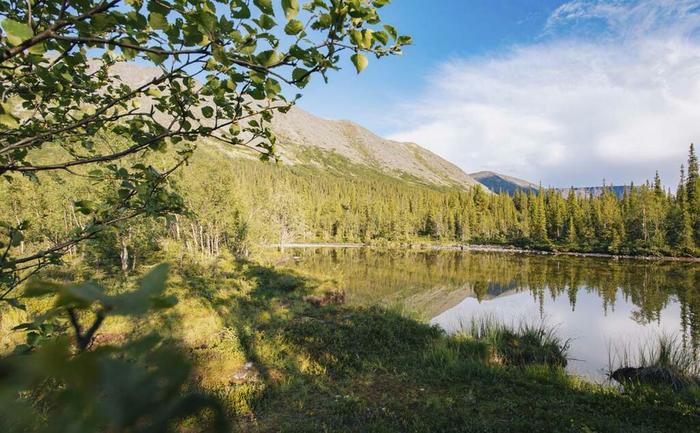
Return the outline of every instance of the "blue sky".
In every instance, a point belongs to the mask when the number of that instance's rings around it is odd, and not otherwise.
[[[550,15],[564,2],[545,0],[395,0],[381,11],[383,20],[397,26],[401,33],[412,35],[414,42],[402,56],[372,61],[367,69],[358,76],[347,61],[343,70],[332,75],[328,85],[319,80],[303,92],[304,96],[299,106],[323,117],[353,120],[381,135],[387,135],[393,132],[392,126],[386,123],[385,113],[420,90],[426,79],[442,62],[452,59],[494,55],[515,44],[532,43],[543,37],[544,27]]]
[[[691,141],[700,141],[700,0],[584,0],[562,1],[540,0],[395,0],[383,10],[383,18],[414,38],[414,45],[406,49],[403,56],[373,62],[359,77],[348,64],[343,71],[333,74],[328,85],[319,80],[306,89],[299,106],[316,114],[331,119],[350,119],[385,137],[416,142],[459,165],[467,172],[487,169],[511,174],[551,186],[596,185],[605,180],[616,183],[642,182],[659,169],[667,185],[676,184],[678,168]]]

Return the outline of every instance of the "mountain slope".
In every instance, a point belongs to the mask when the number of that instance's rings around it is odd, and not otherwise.
[[[471,173],[469,176],[476,180],[493,192],[498,193],[505,192],[512,196],[516,191],[521,190],[526,192],[530,190],[538,190],[539,186],[538,185],[528,181],[499,173],[488,171],[479,171],[481,172]]]
[[[455,165],[414,143],[406,143],[383,139],[370,131],[352,122],[344,120],[329,120],[318,117],[295,106],[287,114],[276,114],[272,123],[272,128],[277,135],[282,160],[290,164],[309,163],[318,165],[332,155],[340,157],[354,164],[370,168],[389,176],[447,187],[470,187],[479,184]],[[318,155],[319,151],[326,154],[319,158],[309,158],[314,154]]]
[[[327,120],[309,113],[298,107],[294,107],[287,113],[275,113],[272,122],[272,128],[278,137],[277,148],[283,163],[313,165],[323,169],[334,169],[343,168],[343,175],[353,175],[353,170],[359,167],[366,168],[391,177],[442,187],[466,188],[477,185],[476,181],[455,165],[416,144],[399,142],[383,139],[370,131],[352,122],[345,120]],[[112,72],[120,77],[121,81],[133,88],[140,85],[159,74],[159,70],[130,63],[118,63],[112,68]],[[239,157],[252,156],[246,152],[218,146],[228,156]],[[143,107],[150,107],[150,101],[144,97],[140,102]]]

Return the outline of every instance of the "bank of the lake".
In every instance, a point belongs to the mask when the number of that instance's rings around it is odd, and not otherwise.
[[[591,383],[566,373],[562,367],[539,364],[510,365],[493,356],[493,344],[462,335],[449,335],[437,327],[384,307],[351,305],[341,296],[332,295],[339,290],[333,281],[320,279],[286,269],[249,263],[226,265],[221,263],[214,268],[203,268],[193,274],[191,269],[174,281],[187,295],[180,320],[191,325],[186,330],[203,385],[224,397],[245,431],[278,432],[358,432],[639,432],[694,431],[700,423],[700,399],[696,395],[674,393],[664,389],[644,389],[626,393],[615,386]]]
[[[692,393],[678,393],[662,388],[642,388],[628,393],[615,386],[590,382],[567,373],[561,365],[541,363],[542,357],[526,363],[509,361],[492,339],[481,340],[466,334],[450,334],[407,312],[380,305],[358,305],[347,299],[337,281],[320,273],[221,258],[205,263],[185,258],[173,269],[169,282],[170,292],[180,299],[173,312],[138,323],[107,321],[100,340],[119,341],[120,336],[138,335],[154,327],[173,338],[194,362],[195,372],[191,386],[219,396],[240,431],[261,432],[609,432],[694,432],[700,424],[700,396]],[[80,279],[80,269],[74,274],[60,274],[61,279]],[[189,425],[185,431],[196,431],[196,425]],[[387,284],[405,284],[387,279]],[[324,266],[326,274],[334,271]]]
[[[255,264],[221,262],[204,267],[184,266],[171,281],[181,297],[177,322],[167,322],[165,328],[183,337],[197,365],[198,384],[223,397],[242,430],[264,432],[363,432],[636,432],[693,431],[700,423],[700,401],[696,396],[655,389],[626,393],[615,387],[591,383],[567,374],[561,367],[538,364],[508,365],[494,358],[491,343],[457,335],[449,335],[435,326],[380,306],[353,306],[341,297],[329,295],[340,289],[333,282],[286,269]]]
[[[525,248],[507,245],[483,244],[458,244],[426,242],[412,243],[382,241],[371,243],[343,243],[321,242],[293,242],[278,244],[264,244],[263,248],[289,249],[302,248],[363,248],[386,249],[433,250],[451,250],[485,252],[530,254],[559,256],[584,257],[633,260],[660,261],[670,261],[700,263],[700,257],[686,256],[640,255],[630,255],[548,249]]]

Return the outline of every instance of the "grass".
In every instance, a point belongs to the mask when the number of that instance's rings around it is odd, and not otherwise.
[[[395,311],[377,307],[354,307],[337,301],[318,306],[307,299],[338,289],[333,283],[249,262],[222,263],[206,265],[184,262],[170,277],[169,288],[181,301],[170,314],[155,316],[127,331],[122,323],[107,323],[103,332],[138,332],[154,326],[179,341],[196,365],[191,385],[213,392],[223,400],[238,429],[253,432],[587,432],[639,432],[692,431],[700,424],[699,400],[690,400],[662,390],[631,394],[612,387],[585,382],[565,374],[566,342],[557,339],[550,327],[523,325],[513,330],[491,321],[476,321],[463,333],[448,336],[441,330]]]
[[[516,326],[510,326],[498,321],[491,317],[472,318],[468,327],[464,327],[462,332],[474,339],[485,342],[491,349],[491,362],[509,366],[524,367],[533,364],[539,364],[554,367],[567,367],[567,353],[569,349],[569,340],[563,340],[556,334],[555,329],[543,322],[535,323],[522,322]]]

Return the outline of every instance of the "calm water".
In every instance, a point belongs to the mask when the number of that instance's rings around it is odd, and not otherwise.
[[[345,289],[349,303],[360,305],[378,304],[401,308],[451,332],[456,331],[476,317],[493,316],[510,323],[543,321],[556,327],[560,336],[571,339],[569,371],[598,380],[607,366],[611,347],[626,347],[632,350],[660,333],[676,335],[685,344],[697,350],[700,336],[700,264],[667,262],[663,263],[608,259],[449,251],[413,252],[380,252],[362,249],[305,249],[285,251],[284,265],[335,280],[335,284]]]

